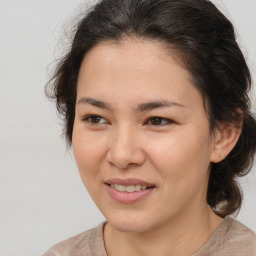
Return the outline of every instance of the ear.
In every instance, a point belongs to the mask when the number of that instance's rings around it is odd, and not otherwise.
[[[241,132],[241,128],[232,126],[233,125],[222,125],[217,128],[216,129],[214,133],[213,143],[213,147],[210,159],[211,162],[216,163],[220,162],[221,161],[226,158],[226,157],[232,150],[235,146],[240,136]]]

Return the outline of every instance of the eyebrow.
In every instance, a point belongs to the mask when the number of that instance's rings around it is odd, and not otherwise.
[[[136,111],[140,112],[149,111],[157,108],[174,107],[185,107],[184,105],[174,102],[167,101],[163,100],[165,101],[154,101],[141,104],[136,108]]]
[[[160,108],[171,107],[180,107],[184,108],[185,106],[176,102],[169,101],[163,100],[158,100],[156,101],[152,101],[140,104],[139,104],[135,110],[137,112],[143,112],[150,111],[154,109]],[[113,109],[110,104],[100,100],[95,99],[88,97],[83,97],[78,100],[77,104],[89,104],[91,105],[102,109],[113,110]]]
[[[110,104],[102,101],[100,100],[95,99],[88,97],[83,97],[78,100],[77,104],[89,104],[96,107],[109,110],[112,110],[112,108]]]

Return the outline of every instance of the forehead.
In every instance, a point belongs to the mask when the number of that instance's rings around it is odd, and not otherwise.
[[[195,101],[202,101],[201,95],[193,84],[190,74],[184,67],[174,50],[162,42],[154,40],[144,40],[131,38],[117,42],[109,41],[101,43],[91,49],[86,55],[83,60],[79,74],[77,92],[79,96],[89,96],[85,94],[92,94],[103,97],[114,94],[125,101],[129,96],[138,99],[140,95],[142,102],[144,97],[150,99],[156,97],[165,97],[168,95],[171,101],[174,96],[176,101],[188,101],[192,92],[196,97]]]
[[[120,66],[123,64],[130,64],[131,67],[138,66],[142,67],[143,65],[145,68],[151,63],[160,60],[164,62],[168,62],[172,61],[187,69],[183,63],[181,54],[176,49],[165,42],[158,40],[126,37],[118,41],[108,40],[110,41],[104,41],[98,44],[88,51],[83,60],[83,64],[91,62],[93,58],[95,62],[100,59],[106,63],[104,64],[108,64],[107,61],[117,61]],[[131,61],[132,63],[128,63]]]
[[[146,74],[146,77],[150,77],[148,71],[160,74],[164,77],[163,73],[166,71],[167,76],[174,72],[178,69],[183,71],[183,76],[192,81],[190,74],[184,66],[182,61],[175,50],[165,43],[158,40],[149,40],[133,38],[125,38],[119,41],[103,41],[92,48],[85,56],[81,65],[78,80],[81,78],[81,74],[87,78],[92,78],[96,79],[108,74],[113,78],[115,77],[112,75],[116,70],[121,76],[130,75],[131,78],[136,75],[140,77]],[[98,73],[97,77],[94,76],[96,69]]]

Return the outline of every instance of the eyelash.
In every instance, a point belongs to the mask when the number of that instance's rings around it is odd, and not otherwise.
[[[149,124],[151,121],[151,125],[156,126],[162,126],[175,123],[174,121],[169,119],[157,116],[154,116],[147,119],[144,125]],[[104,120],[104,118],[98,115],[86,115],[82,120],[92,125],[95,125],[104,124],[106,123],[101,123],[98,121],[103,120]],[[158,123],[156,124],[152,124],[152,121],[156,121]],[[163,122],[164,120],[164,124],[160,124]],[[94,118],[94,122],[93,120]]]
[[[159,121],[161,122],[163,121],[166,123],[164,124],[152,124],[151,122],[151,125],[156,126],[163,126],[169,124],[175,123],[173,120],[157,116],[153,116],[153,117],[148,118],[146,122],[146,124],[149,122],[158,120],[156,121],[160,122]]]
[[[92,119],[97,119],[97,120],[101,119],[105,119],[104,118],[98,115],[88,115],[86,116],[85,116],[82,120],[92,125],[97,125],[102,123],[98,122],[93,122]]]

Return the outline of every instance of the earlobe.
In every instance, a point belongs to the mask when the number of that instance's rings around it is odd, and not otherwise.
[[[214,134],[213,148],[212,151],[210,161],[214,163],[217,163],[221,161],[226,158],[226,157],[232,150],[235,146],[240,136],[241,132],[241,128],[230,125],[224,125],[218,128],[217,128]]]

